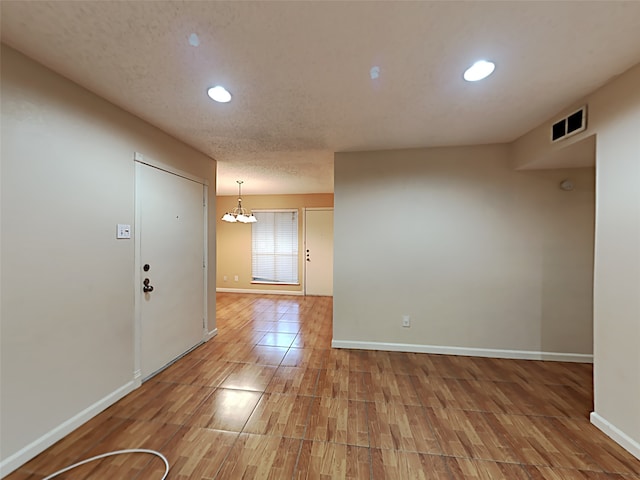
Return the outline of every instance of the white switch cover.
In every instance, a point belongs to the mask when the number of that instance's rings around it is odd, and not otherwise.
[[[118,224],[117,227],[117,238],[120,239],[130,239],[131,237],[131,227],[130,225],[122,224]]]

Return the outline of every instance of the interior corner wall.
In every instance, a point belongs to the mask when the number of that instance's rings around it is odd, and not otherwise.
[[[578,105],[588,104],[587,130],[564,142],[551,145],[548,137],[551,120],[527,133],[513,144],[514,165],[518,168],[533,168],[555,157],[565,145],[574,145],[589,136],[595,136],[596,156],[596,202],[594,284],[594,410],[591,421],[640,459],[640,187],[640,82],[640,63],[557,115],[562,116]]]
[[[219,291],[262,292],[301,294],[304,290],[303,279],[304,268],[303,261],[303,255],[299,255],[298,270],[300,283],[296,285],[285,285],[251,284],[251,257],[252,253],[251,236],[251,224],[226,223],[220,219],[227,212],[232,211],[237,205],[238,196],[217,196],[216,210],[217,252],[217,267],[216,280]],[[284,195],[243,195],[243,206],[249,210],[292,209],[298,210],[298,232],[299,252],[303,251],[304,240],[303,217],[305,208],[333,207],[333,194],[301,194],[297,195],[288,194]]]
[[[589,359],[592,353],[592,286],[594,207],[594,168],[516,172],[511,166],[506,145],[483,146],[343,153],[335,153],[334,270],[334,345],[447,353],[459,352],[527,358],[549,358],[560,357]],[[572,192],[561,191],[558,184],[568,176],[577,186]],[[411,317],[411,328],[403,328],[401,322],[403,314]]]
[[[1,53],[1,321],[1,438],[1,477],[73,429],[91,412],[96,413],[133,387],[134,363],[134,240],[116,240],[116,223],[134,224],[134,152],[208,180],[210,212],[215,212],[215,161],[3,45]],[[215,327],[215,222],[209,222],[209,308],[210,330]]]

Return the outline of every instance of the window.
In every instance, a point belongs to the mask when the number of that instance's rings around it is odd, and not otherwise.
[[[251,224],[252,232],[252,282],[298,284],[298,210],[259,211],[253,211],[258,223]]]

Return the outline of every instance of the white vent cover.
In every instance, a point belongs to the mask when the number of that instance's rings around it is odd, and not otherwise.
[[[576,111],[554,123],[551,128],[551,141],[554,142],[565,139],[582,131],[586,130],[587,105],[585,105]]]

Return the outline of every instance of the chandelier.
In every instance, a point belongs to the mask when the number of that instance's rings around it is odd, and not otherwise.
[[[252,212],[248,211],[242,207],[241,188],[243,181],[237,179],[239,193],[238,194],[238,206],[231,211],[224,214],[222,220],[227,222],[234,223],[238,222],[243,223],[256,223],[257,221],[256,217],[254,216]]]

